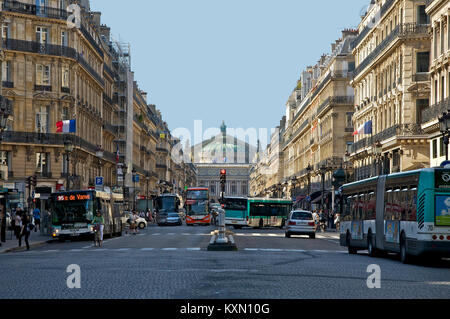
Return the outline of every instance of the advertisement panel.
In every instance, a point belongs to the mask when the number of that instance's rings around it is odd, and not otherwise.
[[[438,195],[436,196],[435,205],[436,226],[450,226],[450,195]]]
[[[386,221],[385,226],[385,238],[386,242],[395,243],[399,243],[399,222],[397,221]]]

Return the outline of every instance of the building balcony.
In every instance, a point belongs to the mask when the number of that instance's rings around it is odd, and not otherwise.
[[[35,91],[40,91],[51,92],[52,90],[52,86],[46,85],[35,85],[34,88]]]
[[[61,87],[61,93],[71,94],[70,93],[70,88],[66,87]]]
[[[4,81],[2,82],[3,88],[14,88],[14,82],[8,81]]]
[[[354,72],[354,77],[356,77],[362,73],[365,69],[378,59],[382,52],[392,44],[395,40],[400,39],[405,39],[417,36],[428,36],[428,29],[429,25],[421,25],[413,23],[405,23],[407,24],[397,25],[394,29],[363,61],[359,63]]]
[[[430,80],[431,78],[429,73],[418,73],[413,75],[413,82],[430,82]]]
[[[422,124],[425,124],[429,122],[436,121],[439,119],[437,118],[443,115],[441,114],[448,112],[449,109],[450,111],[450,98],[441,101],[436,104],[431,106],[427,108],[422,111]]]

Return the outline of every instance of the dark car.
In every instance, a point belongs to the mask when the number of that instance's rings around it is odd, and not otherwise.
[[[168,213],[160,218],[158,221],[158,225],[178,226],[180,226],[182,225],[182,221],[179,214],[177,213]]]

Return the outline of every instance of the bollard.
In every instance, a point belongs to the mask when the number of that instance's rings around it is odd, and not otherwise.
[[[226,236],[225,235],[226,230],[225,229],[225,210],[221,209],[218,210],[219,214],[219,233],[218,238],[216,241],[216,243],[221,244],[227,244],[228,242],[228,240]]]

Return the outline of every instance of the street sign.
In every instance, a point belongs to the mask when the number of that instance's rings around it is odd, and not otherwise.
[[[139,175],[135,174],[137,175],[133,175],[133,182],[138,183],[139,181]]]
[[[104,180],[104,178],[102,177],[96,177],[95,180],[95,184],[96,188],[98,186],[103,186]]]

